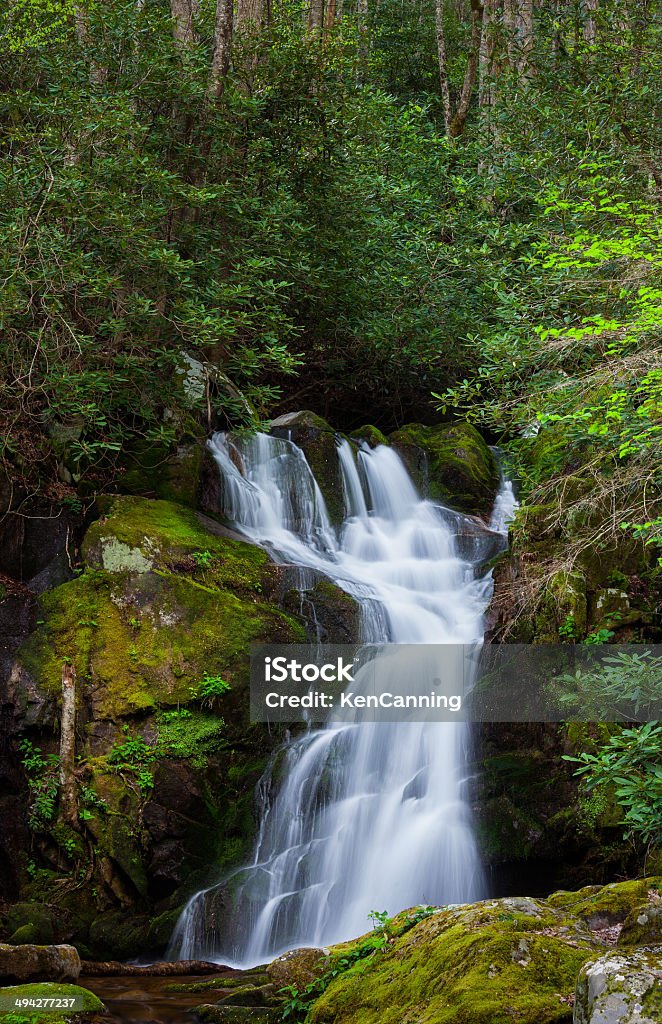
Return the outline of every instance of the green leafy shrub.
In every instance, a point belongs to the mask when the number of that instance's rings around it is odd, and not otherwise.
[[[43,754],[40,748],[35,746],[27,739],[22,739],[19,745],[22,756],[22,763],[27,776],[31,799],[31,803],[28,816],[30,825],[35,830],[46,829],[54,821],[56,814],[59,783],[60,759],[56,754]]]
[[[618,803],[624,812],[625,835],[651,845],[659,842],[662,835],[662,724],[650,722],[639,728],[629,728],[611,736],[595,754],[583,752],[576,757],[566,755],[565,759],[580,765],[575,774],[582,778],[588,791],[611,787]]]

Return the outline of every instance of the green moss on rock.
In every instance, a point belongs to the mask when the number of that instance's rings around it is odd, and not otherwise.
[[[371,955],[334,981],[313,1007],[310,1016],[311,1024],[399,1024],[405,1020],[425,1020],[440,1024],[498,1024],[515,1019],[528,1024],[559,1024],[569,1019],[568,1000],[580,967],[592,951],[591,937],[574,932],[572,946],[552,930],[562,928],[563,922],[536,901],[494,900],[468,907],[444,910],[422,921],[384,951]]]
[[[306,1018],[309,1024],[398,1024],[417,1021],[447,1024],[570,1024],[576,980],[582,967],[604,950],[604,937],[599,931],[608,921],[619,920],[643,899],[652,907],[650,894],[659,880],[646,879],[600,887],[594,885],[574,893],[558,892],[545,901],[523,897],[488,900],[467,906],[443,908],[406,929],[406,914],[400,915],[389,925],[390,942],[386,947],[356,961],[352,967],[335,975]],[[323,951],[311,951],[311,967],[320,976],[337,957],[345,957],[366,938],[331,948],[328,958],[319,956]]]
[[[265,552],[250,545],[206,532],[192,511],[166,502],[124,497],[109,502],[109,516],[90,527],[82,549],[89,566],[82,576],[43,595],[41,606],[42,623],[19,652],[20,661],[40,686],[54,696],[60,692],[62,661],[71,660],[83,689],[82,697],[93,708],[95,719],[111,719],[190,701],[192,689],[198,685],[204,672],[221,676],[235,687],[243,687],[248,681],[248,650],[252,641],[304,642],[304,628],[262,597],[262,590],[268,588],[272,567]],[[120,567],[115,560],[109,568],[106,557],[110,544],[115,555],[121,545],[132,553],[132,561]]]
[[[382,445],[388,446],[390,443],[388,438],[376,427],[372,425],[365,425],[351,431],[351,437],[359,441],[364,441],[372,448]]]
[[[402,456],[419,490],[425,495],[450,507],[466,513],[487,516],[492,508],[499,484],[499,471],[495,456],[474,426],[468,423],[460,422],[429,427],[418,424],[409,424],[390,435],[390,441]]]
[[[43,982],[8,987],[0,989],[5,1005],[8,1000],[37,999],[76,999],[76,1006],[67,1016],[80,1013],[102,1013],[106,1009],[98,997],[87,989],[76,985]],[[37,1022],[49,1021],[56,1024],[58,1018],[62,1019],[62,1011],[46,1012],[26,1008],[15,1012]],[[0,1021],[5,1015],[0,1013]]]
[[[144,441],[134,445],[126,457],[127,469],[120,478],[119,485],[122,490],[131,494],[147,497],[155,497],[193,507],[197,504],[200,491],[204,448],[200,442],[180,446],[173,452],[164,446]]]
[[[10,935],[9,942],[13,944],[32,944],[47,945],[53,942],[55,937],[51,912],[39,902],[22,902],[11,905],[3,916],[4,930]]]

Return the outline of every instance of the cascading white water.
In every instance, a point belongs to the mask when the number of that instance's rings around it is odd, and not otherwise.
[[[458,723],[382,722],[331,726],[303,734],[286,746],[261,782],[262,817],[252,863],[192,899],[181,916],[171,942],[170,955],[183,959],[204,958],[245,967],[260,963],[296,946],[325,946],[360,934],[368,928],[370,911],[393,913],[413,905],[467,902],[481,897],[484,886],[467,804],[467,727]],[[472,522],[420,499],[398,455],[391,448],[362,446],[356,456],[345,439],[337,447],[347,516],[338,531],[331,525],[323,497],[302,451],[290,441],[262,434],[240,443],[218,433],[209,443],[223,478],[225,513],[247,537],[268,547],[276,560],[323,572],[358,601],[363,611],[361,641],[430,644],[468,644],[482,641],[484,612],[491,593],[491,578],[475,570],[493,539],[486,530],[483,544]],[[491,527],[503,532],[514,505],[512,490],[506,483],[496,501]],[[473,539],[470,559],[457,553],[462,524]],[[274,797],[276,767],[282,782]]]

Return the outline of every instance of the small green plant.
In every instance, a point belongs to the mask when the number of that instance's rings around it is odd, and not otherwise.
[[[120,771],[130,773],[135,779],[140,791],[144,794],[148,793],[154,786],[153,776],[149,766],[158,756],[158,750],[146,743],[141,736],[128,739],[124,742],[113,747],[108,755],[108,762]]]
[[[582,660],[583,667],[578,668],[573,675],[569,673],[560,676],[559,681],[563,688],[559,698],[561,705],[570,708],[585,721],[603,721],[607,720],[640,721],[657,717],[662,703],[662,684],[660,670],[660,659],[647,649],[643,653],[622,651],[610,656],[595,659],[587,653]]]
[[[658,842],[662,831],[662,723],[649,722],[638,728],[629,728],[610,736],[608,741],[594,754],[584,752],[575,757],[566,755],[564,759],[579,765],[574,773],[583,780],[587,792],[611,790],[622,810],[626,837],[642,840],[646,844]]]
[[[163,711],[160,717],[164,723],[169,723],[181,720],[193,718],[192,712],[185,708]]]
[[[585,645],[595,645],[606,644],[615,635],[613,631],[606,628],[602,628],[587,635],[583,642]]]
[[[18,744],[22,755],[22,763],[26,773],[32,801],[28,814],[29,826],[36,830],[44,829],[55,819],[59,784],[60,758],[54,754],[43,754],[40,748],[33,745],[30,740],[24,739]]]
[[[563,623],[558,627],[558,633],[561,638],[569,640],[575,640],[577,637],[577,629],[574,615],[571,613],[565,616]]]
[[[343,955],[330,958],[327,970],[301,990],[289,985],[279,991],[287,997],[282,1013],[282,1020],[298,1024],[305,1022],[312,1003],[319,998],[334,979],[351,968],[360,961],[380,954],[389,944],[392,938],[394,920],[384,911],[371,911],[368,916],[373,923],[373,934]],[[401,934],[425,918],[436,912],[437,908],[422,906],[405,919],[404,926],[398,929],[397,934]]]
[[[213,562],[214,557],[210,551],[206,550],[200,551],[193,552],[191,556],[197,567],[204,571],[210,568]]]
[[[192,699],[200,699],[203,706],[211,707],[216,699],[231,690],[231,686],[221,676],[211,676],[205,671],[202,679],[198,686],[190,689]]]

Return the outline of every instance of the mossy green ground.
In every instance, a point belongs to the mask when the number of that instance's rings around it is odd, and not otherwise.
[[[571,999],[580,968],[588,960],[609,948],[601,935],[592,930],[623,919],[635,907],[647,905],[649,891],[660,880],[648,879],[586,889],[576,893],[558,893],[546,900],[507,898],[441,910],[402,933],[395,927],[388,947],[360,960],[346,972],[337,976],[314,1004],[307,1019],[310,1024],[510,1024],[568,1024],[572,1019]],[[346,954],[355,943],[332,948],[331,955]]]

